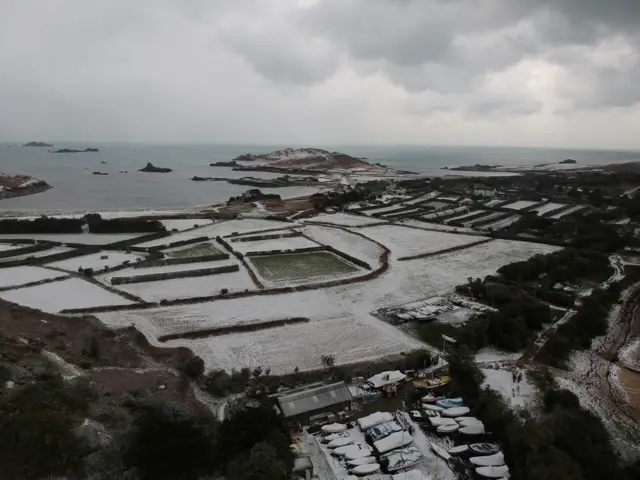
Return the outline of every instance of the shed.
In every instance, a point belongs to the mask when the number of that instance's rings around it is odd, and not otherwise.
[[[316,415],[334,413],[351,409],[352,396],[347,386],[344,382],[338,382],[332,384],[319,386],[295,391],[285,392],[277,396],[277,402],[280,410],[285,418],[290,421],[299,423],[303,425],[309,425],[311,417]]]

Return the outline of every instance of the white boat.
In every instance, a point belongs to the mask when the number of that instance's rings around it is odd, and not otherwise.
[[[371,464],[360,465],[353,468],[350,473],[357,475],[367,475],[372,474],[380,470],[380,465],[377,463],[369,463]]]
[[[450,424],[448,425],[442,425],[437,427],[437,432],[440,433],[445,433],[443,434],[451,433],[456,431],[461,427],[457,424]]]
[[[436,405],[445,408],[461,407],[464,406],[464,402],[463,402],[462,398],[454,398],[450,399],[448,398],[447,398],[436,401]]]
[[[481,435],[485,434],[485,430],[484,426],[481,422],[480,424],[475,424],[463,427],[459,429],[459,433],[463,435]]]
[[[475,424],[482,423],[477,417],[467,416],[463,416],[459,417],[455,417],[456,422],[457,422],[462,426],[466,426]]]
[[[421,452],[416,447],[412,446],[407,446],[401,449],[395,450],[380,456],[380,461],[389,473],[395,472],[413,466],[419,462],[422,456]]]
[[[413,442],[413,437],[406,432],[402,431],[403,432],[395,432],[384,438],[373,443],[373,445],[377,452],[381,454],[397,449],[409,444]]]
[[[478,475],[487,478],[495,478],[500,479],[509,477],[509,468],[505,465],[503,466],[493,466],[479,467],[475,470]]]
[[[335,439],[328,443],[328,448],[335,449],[335,448],[345,446],[353,443],[354,439],[350,436],[346,437],[344,437]]]
[[[442,411],[441,415],[448,417],[452,417],[453,418],[462,416],[467,415],[470,411],[471,410],[467,407],[452,407],[454,408],[449,408]]]
[[[334,440],[341,438],[345,438],[350,436],[349,433],[345,432],[340,432],[342,433],[336,433],[330,434],[324,437],[323,436],[321,442],[325,443],[328,443]]]
[[[372,456],[365,456],[367,457],[362,457],[350,460],[347,461],[347,465],[353,467],[357,466],[376,462],[376,458]]]
[[[423,403],[422,406],[425,410],[429,410],[439,412],[441,412],[446,409],[442,407],[436,405],[428,404]]]
[[[443,448],[438,445],[434,442],[430,441],[430,445],[433,451],[439,456],[445,460],[448,461],[451,459],[451,455]]]
[[[477,466],[500,466],[505,464],[504,460],[504,456],[502,452],[497,453],[492,455],[484,456],[471,457],[469,460],[471,463]]]
[[[348,454],[353,453],[364,451],[366,454],[371,452],[370,448],[360,445],[355,444],[351,444],[345,446],[339,447],[333,450],[333,454],[337,456],[344,456]]]
[[[467,445],[461,445],[450,448],[448,451],[449,454],[455,456],[463,455],[469,452],[469,446]]]
[[[343,424],[337,423],[332,423],[334,424],[330,424],[322,426],[321,429],[322,433],[327,434],[332,434],[337,433],[344,432],[347,430],[347,426]]]
[[[369,447],[363,446],[358,450],[349,450],[344,454],[344,458],[348,461],[366,457],[372,455],[372,451]]]
[[[357,422],[361,429],[364,431],[383,423],[393,421],[393,414],[386,412],[376,412],[368,416],[358,419]]]
[[[429,420],[432,426],[436,426],[436,427],[444,425],[458,425],[456,421],[454,419],[442,417],[430,417]]]

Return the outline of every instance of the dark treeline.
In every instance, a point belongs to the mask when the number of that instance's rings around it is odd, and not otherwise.
[[[497,392],[481,387],[484,376],[475,364],[469,352],[457,351],[448,357],[449,367],[453,388],[471,406],[471,414],[481,419],[487,428],[502,445],[513,480],[547,480],[552,479],[575,480],[600,480],[604,479],[631,480],[635,466],[626,470],[620,465],[611,445],[608,434],[599,418],[581,407],[579,400],[572,392],[555,388],[551,378],[543,374],[538,382],[542,388],[542,399],[541,412],[534,416],[526,412],[519,414],[513,412]]]
[[[0,220],[0,234],[55,234],[78,233],[82,233],[82,227],[85,222],[81,219],[58,219],[44,216],[33,220],[19,219],[6,219]]]
[[[133,218],[102,219],[99,214],[87,214],[85,218],[89,228],[89,233],[151,233],[165,231],[167,230],[159,220],[149,220]]]

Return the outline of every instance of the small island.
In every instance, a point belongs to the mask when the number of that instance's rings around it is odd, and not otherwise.
[[[561,164],[576,164],[577,162],[576,160],[572,159],[566,159],[558,163]]]
[[[95,148],[87,148],[83,150],[71,149],[64,148],[62,149],[48,151],[51,153],[88,153],[99,152],[99,149]]]
[[[24,144],[23,147],[54,147],[54,145],[39,141],[31,141],[29,142]]]
[[[154,166],[151,162],[148,162],[144,168],[137,170],[141,172],[162,173],[167,173],[172,172],[172,169],[168,168]]]
[[[23,175],[19,175],[13,176],[0,173],[0,200],[4,199],[30,195],[43,192],[53,187],[44,181],[35,179],[29,176]]]
[[[238,167],[238,163],[234,160],[230,160],[232,161],[221,161],[210,163],[211,168],[212,167]]]
[[[91,174],[95,175],[109,175],[107,174],[109,173],[105,172],[96,171]]]

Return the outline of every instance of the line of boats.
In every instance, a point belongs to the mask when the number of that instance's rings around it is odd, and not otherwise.
[[[477,418],[469,415],[470,409],[466,406],[462,398],[454,398],[438,397],[432,394],[428,394],[421,399],[421,408],[409,412],[412,419],[420,424],[421,428],[436,435],[452,437],[455,446],[448,451],[434,442],[430,443],[435,453],[465,472],[472,472],[476,478],[505,479],[509,477],[509,469],[505,462],[504,455],[499,444],[484,441],[486,433],[484,423]]]
[[[413,438],[407,429],[393,414],[386,412],[377,412],[356,420],[359,430],[364,434],[365,444],[358,443],[348,430],[348,426],[341,424],[333,424],[322,426],[321,431],[323,435],[321,441],[326,444],[332,455],[339,458],[346,467],[349,474],[356,477],[371,475],[382,470],[390,475],[414,466],[421,460],[422,454],[413,444]],[[411,475],[411,480],[423,480],[422,473],[416,469]]]

